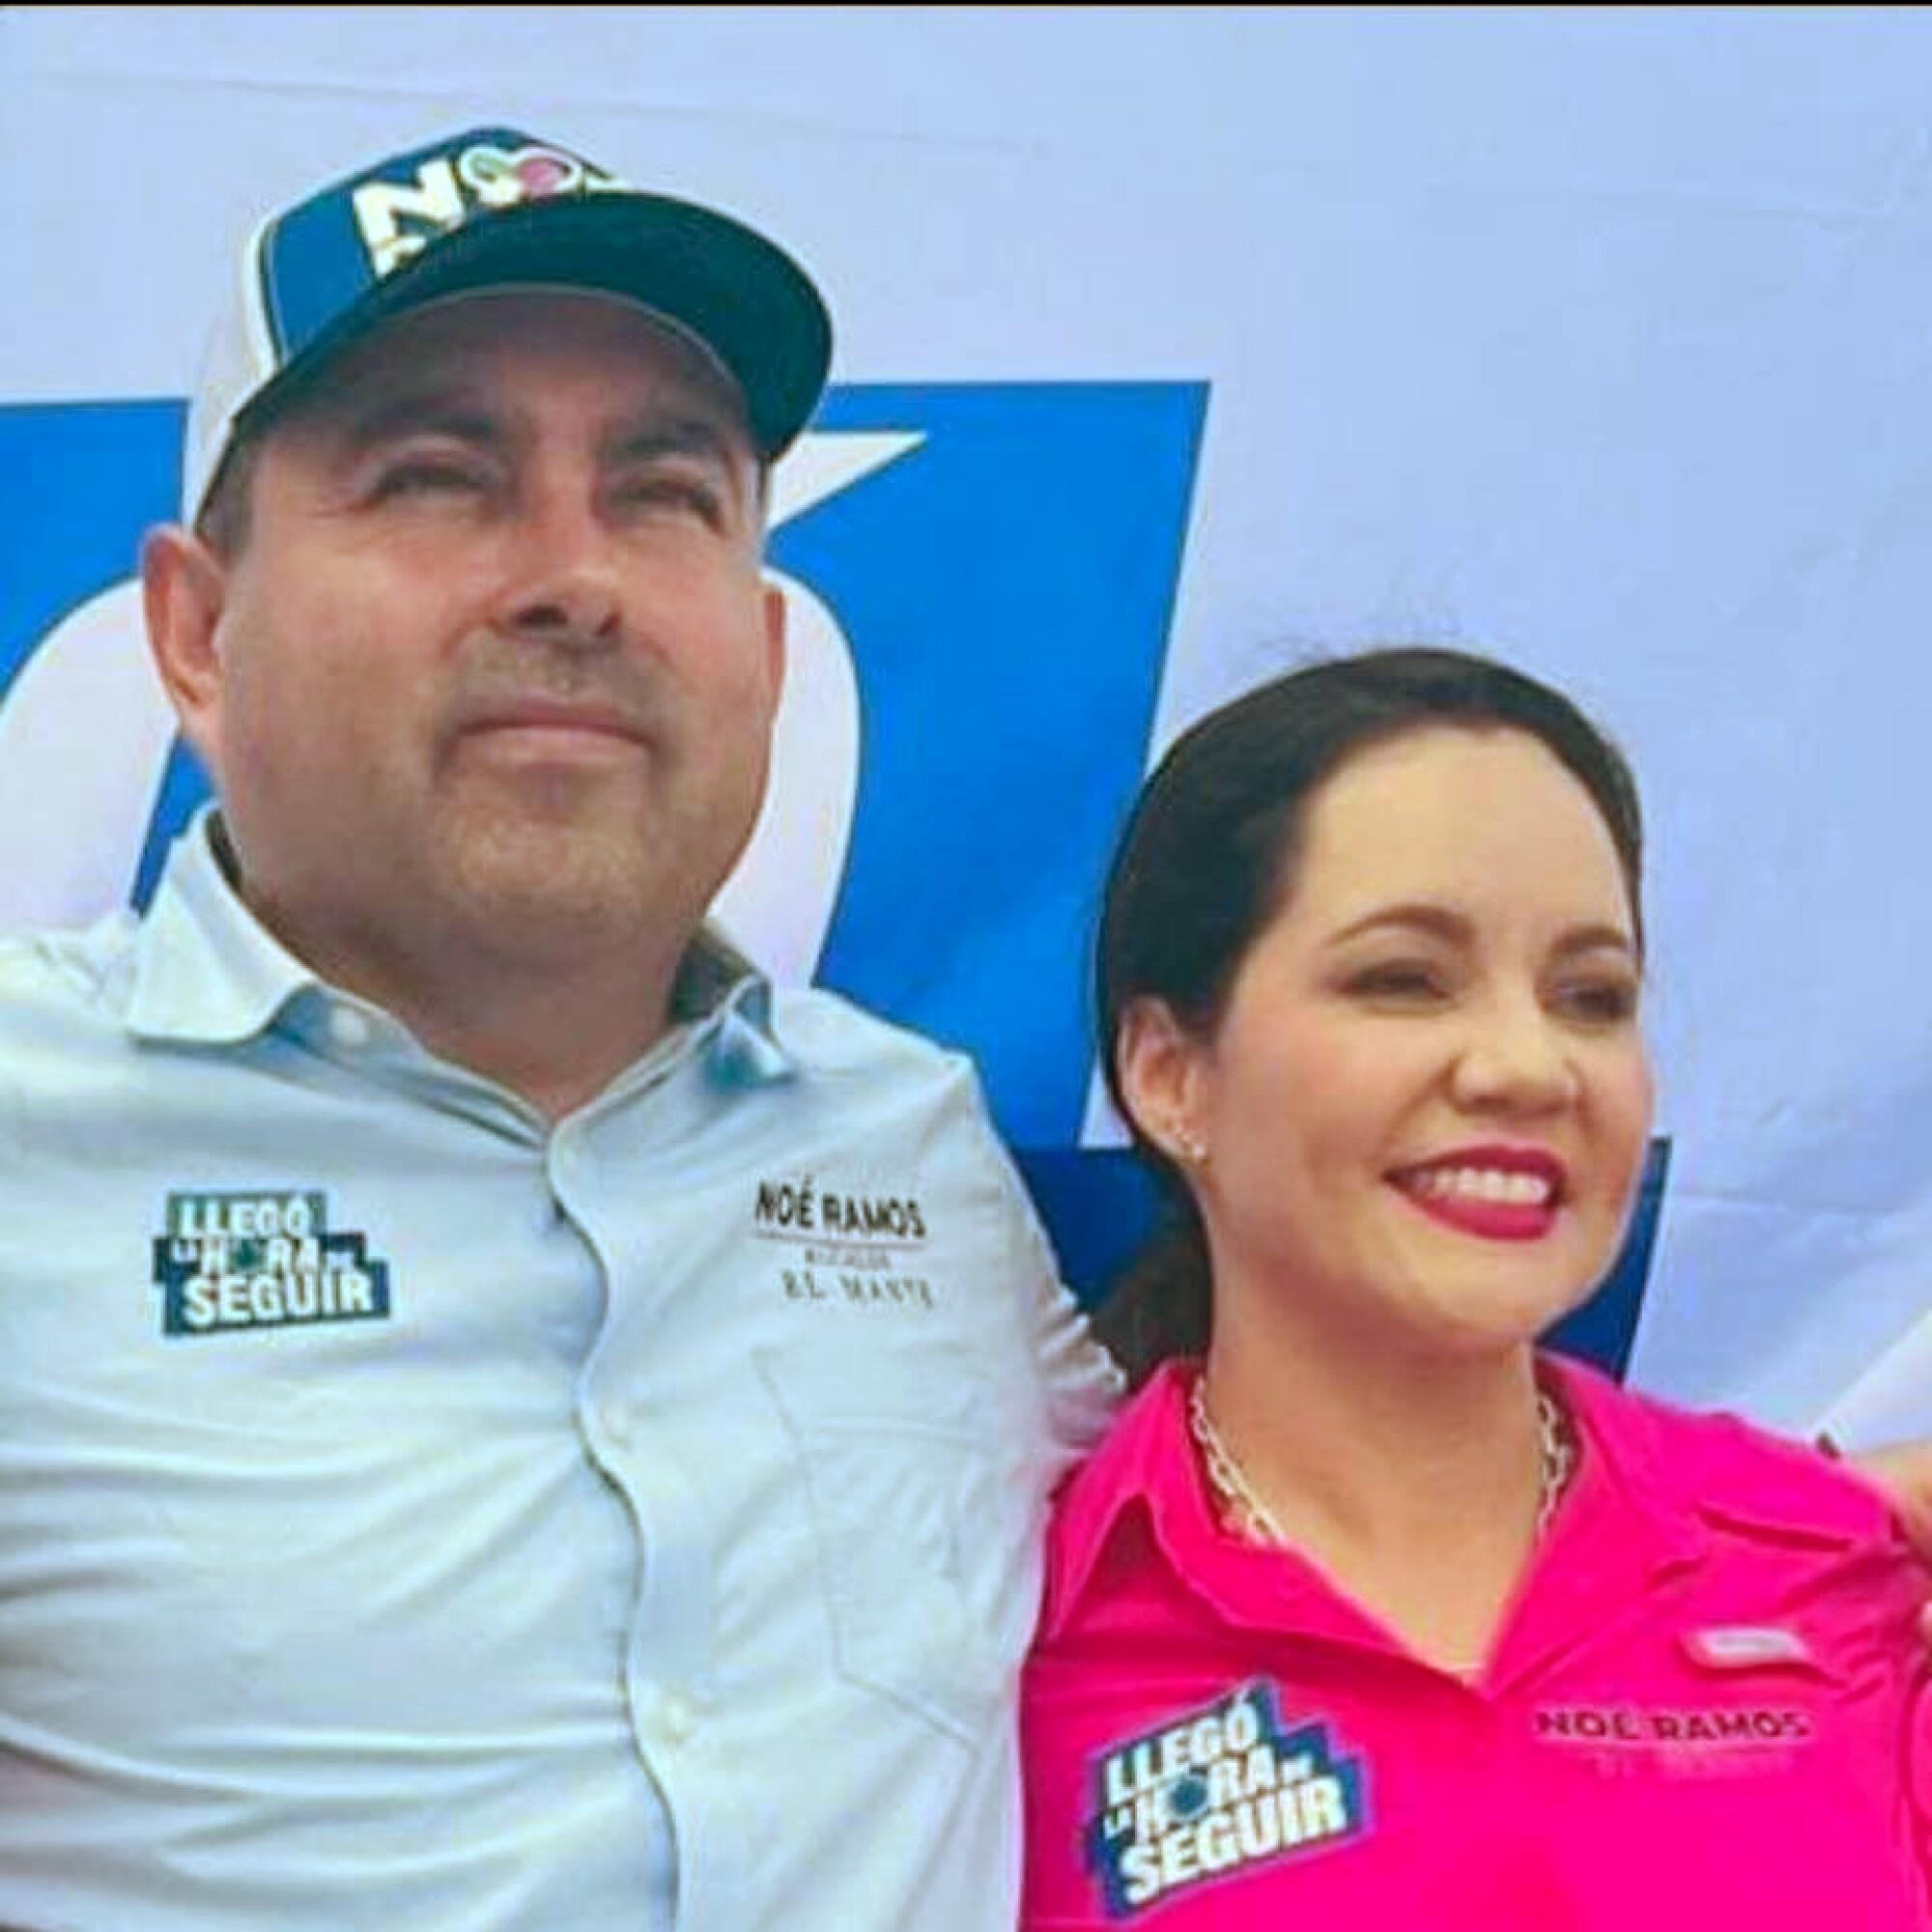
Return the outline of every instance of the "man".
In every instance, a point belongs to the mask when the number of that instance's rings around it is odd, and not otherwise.
[[[336,183],[263,226],[189,422],[184,526],[155,532],[142,564],[154,658],[220,801],[179,844],[148,916],[0,950],[0,1924],[100,1932],[484,1928],[1005,1932],[1017,1870],[1012,1681],[1037,1599],[1037,1532],[1051,1481],[1100,1427],[1115,1382],[1063,1291],[964,1064],[818,993],[774,994],[702,922],[757,815],[783,661],[783,604],[759,575],[765,473],[814,407],[830,357],[825,311],[804,271],[768,242],[712,211],[630,191],[568,151],[500,128],[464,133]]]

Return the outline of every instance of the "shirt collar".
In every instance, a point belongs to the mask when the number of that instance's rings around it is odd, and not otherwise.
[[[204,809],[174,845],[136,940],[133,983],[125,1017],[128,1031],[143,1040],[199,1045],[236,1044],[266,1030],[294,996],[322,982],[253,917],[237,893],[221,861],[218,820],[213,809]]]
[[[1207,1506],[1186,1424],[1186,1395],[1199,1364],[1173,1359],[1163,1364],[1122,1411],[1101,1445],[1068,1483],[1060,1502],[1042,1633],[1048,1639],[1059,1635],[1071,1621],[1116,1536],[1125,1537],[1130,1519],[1144,1521],[1183,1577],[1190,1573],[1184,1548],[1194,1540],[1183,1529],[1180,1551],[1159,1531],[1163,1522],[1172,1531],[1176,1518],[1206,1517]]]
[[[154,1042],[214,1046],[238,1044],[270,1029],[297,995],[330,989],[254,917],[232,882],[218,812],[205,807],[174,846],[136,940],[133,978],[124,1021],[134,1037]],[[745,1085],[788,1076],[794,1065],[774,1033],[770,985],[719,931],[707,926],[697,930],[681,960],[669,998],[672,1028],[710,1035],[710,1069],[724,1084]]]
[[[1187,1420],[1187,1400],[1199,1364],[1171,1360],[1135,1395],[1095,1455],[1078,1471],[1063,1494],[1042,1632],[1052,1638],[1071,1625],[1082,1600],[1101,1577],[1117,1542],[1128,1547],[1138,1524],[1175,1576],[1238,1621],[1272,1628],[1318,1627],[1350,1639],[1375,1641],[1375,1627],[1356,1615],[1309,1564],[1285,1573],[1280,1552],[1247,1546],[1226,1537],[1215,1518]],[[1581,1440],[1579,1466],[1538,1562],[1565,1563],[1572,1548],[1610,1531],[1630,1562],[1649,1572],[1699,1559],[1710,1548],[1695,1493],[1673,1476],[1652,1416],[1598,1372],[1563,1358],[1544,1355],[1539,1369],[1553,1384]]]
[[[1564,1357],[1544,1355],[1539,1372],[1555,1393],[1579,1443],[1578,1464],[1532,1558],[1489,1662],[1486,1682],[1497,1693],[1534,1681],[1563,1657],[1655,1604],[1657,1587],[1668,1573],[1700,1566],[1715,1547],[1694,1489],[1674,1466],[1654,1411],[1595,1370]]]
[[[1539,1356],[1539,1374],[1553,1390],[1577,1435],[1581,1452],[1577,1471],[1564,1505],[1559,1505],[1551,1529],[1587,1537],[1595,1524],[1612,1511],[1627,1521],[1629,1536],[1650,1570],[1701,1558],[1711,1547],[1700,1482],[1675,1463],[1658,1411],[1599,1370],[1570,1357],[1546,1352]]]

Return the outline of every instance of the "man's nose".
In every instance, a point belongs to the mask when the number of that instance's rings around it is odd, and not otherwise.
[[[499,607],[499,625],[507,632],[581,650],[613,643],[622,630],[621,581],[611,552],[611,535],[585,496],[563,487],[532,489],[510,543],[509,571]]]
[[[1561,1028],[1532,992],[1524,991],[1487,999],[1472,1009],[1451,1078],[1457,1102],[1472,1112],[1531,1115],[1559,1111],[1575,1102],[1580,1088],[1575,1061]]]

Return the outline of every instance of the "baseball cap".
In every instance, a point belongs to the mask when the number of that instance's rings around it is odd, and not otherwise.
[[[184,464],[184,511],[194,519],[235,434],[348,343],[417,306],[468,293],[517,286],[606,293],[635,301],[700,346],[741,392],[754,447],[769,462],[795,439],[817,403],[829,366],[832,329],[822,298],[802,267],[764,236],[713,209],[635,189],[568,149],[514,128],[481,127],[376,163],[265,219],[243,249],[237,298],[217,324],[200,383],[189,406]]]

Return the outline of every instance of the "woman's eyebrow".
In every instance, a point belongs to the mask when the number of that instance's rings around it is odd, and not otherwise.
[[[1552,956],[1561,958],[1598,950],[1614,950],[1634,957],[1637,950],[1634,937],[1624,929],[1611,924],[1592,923],[1570,929],[1551,948]]]
[[[1353,921],[1329,936],[1328,944],[1342,944],[1364,933],[1383,927],[1406,928],[1453,943],[1467,944],[1473,934],[1473,926],[1467,917],[1447,906],[1424,900],[1378,908]]]
[[[1390,927],[1414,931],[1443,942],[1465,946],[1473,942],[1475,929],[1471,921],[1454,908],[1433,902],[1408,902],[1377,909],[1350,923],[1329,937],[1328,945],[1340,945],[1369,932]],[[1590,923],[1567,929],[1550,949],[1552,957],[1564,958],[1598,950],[1613,950],[1634,957],[1637,950],[1634,937],[1621,927],[1604,923]]]

